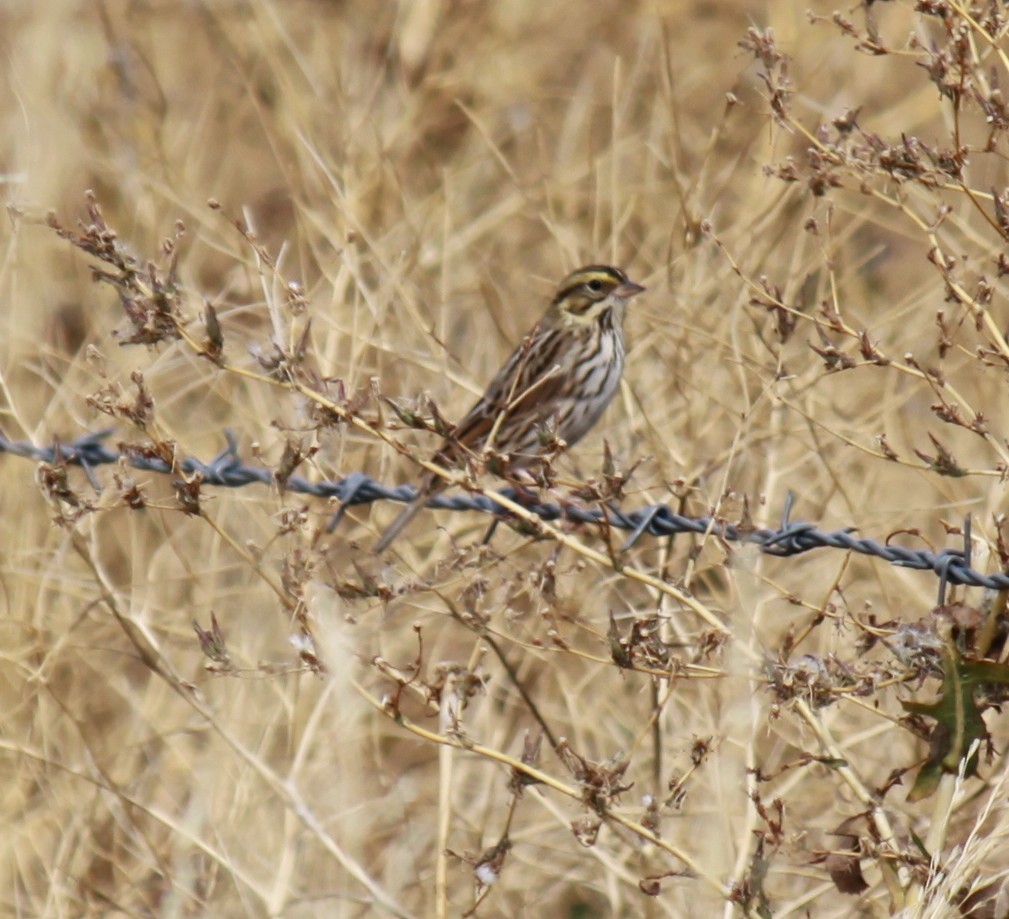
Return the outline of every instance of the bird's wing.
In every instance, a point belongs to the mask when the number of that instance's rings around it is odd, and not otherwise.
[[[563,381],[559,366],[560,333],[556,330],[538,326],[513,352],[489,385],[484,395],[470,410],[457,426],[450,442],[443,447],[442,453],[456,445],[475,451],[482,449],[501,415],[528,412],[542,421],[549,415],[555,398],[560,393]],[[533,406],[542,406],[542,411],[534,411]]]

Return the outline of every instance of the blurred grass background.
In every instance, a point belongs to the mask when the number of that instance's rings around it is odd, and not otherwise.
[[[631,354],[621,395],[592,436],[558,464],[562,480],[601,479],[605,438],[620,470],[636,464],[623,502],[632,509],[656,501],[774,525],[790,489],[798,517],[912,545],[957,546],[947,531],[974,515],[975,565],[985,561],[1004,509],[1005,363],[977,354],[989,341],[979,309],[1005,329],[994,190],[1007,184],[1003,142],[983,151],[992,122],[966,93],[961,118],[922,65],[948,33],[908,3],[870,4],[831,22],[833,7],[734,3],[401,1],[7,3],[1,12],[0,174],[10,219],[0,229],[0,428],[11,438],[47,443],[107,426],[86,397],[140,369],[156,403],[158,436],[181,453],[209,459],[235,431],[245,456],[276,465],[290,439],[319,449],[300,471],[323,479],[358,471],[409,482],[416,469],[379,440],[348,426],[322,426],[302,397],[219,368],[181,344],[121,348],[112,334],[123,323],[112,291],[92,283],[88,260],[44,224],[50,210],[67,226],[83,215],[93,188],[109,223],[143,262],[184,222],[178,271],[193,320],[211,302],[221,316],[228,360],[256,368],[249,350],[302,336],[319,371],[378,412],[374,391],[409,400],[427,392],[450,420],[458,418],[544,307],[557,279],[584,261],[610,261],[649,287],[628,319]],[[948,915],[948,895],[1002,878],[1005,804],[994,795],[1006,767],[999,756],[942,801],[907,802],[905,785],[882,792],[894,770],[913,770],[928,745],[898,724],[901,699],[935,697],[937,680],[898,687],[882,650],[864,651],[865,623],[924,620],[935,604],[936,578],[829,551],[791,560],[760,557],[714,540],[643,541],[625,560],[691,591],[727,624],[724,641],[669,596],[558,545],[503,529],[488,552],[476,547],[487,521],[432,511],[386,560],[369,550],[396,508],[355,508],[333,535],[324,533],[333,508],[270,488],[205,492],[202,516],[186,516],[174,504],[170,478],[137,474],[149,506],[130,510],[107,469],[97,495],[79,471],[74,484],[96,507],[70,526],[55,526],[30,462],[0,456],[0,912],[14,916],[589,916]],[[406,672],[417,660],[421,678],[403,695],[403,711],[431,732],[439,729],[438,706],[413,690],[439,682],[452,667],[479,671],[487,687],[469,702],[457,733],[516,759],[536,724],[518,681],[557,736],[595,762],[625,757],[630,787],[612,806],[635,821],[658,800],[658,835],[692,860],[684,875],[663,877],[654,897],[641,880],[685,870],[672,854],[610,822],[592,846],[579,845],[571,824],[588,818],[579,802],[534,785],[515,804],[507,768],[407,733],[366,701],[354,681],[378,699],[394,691],[386,666]],[[824,195],[810,178],[812,137],[832,144],[831,120],[856,109],[859,129],[897,147],[911,136],[937,149],[973,145],[961,186],[839,160]],[[676,666],[663,678],[621,669],[611,659],[610,616],[625,634],[631,621],[658,615]],[[845,819],[878,808],[857,832],[868,889],[838,893],[823,863]],[[837,373],[812,348],[826,302],[893,361],[864,361],[855,341],[830,339],[856,365]],[[740,45],[750,28],[772,29],[792,86],[784,116],[775,117],[773,83],[784,75]],[[209,673],[191,622],[217,616],[235,667],[228,678]],[[995,42],[966,27],[976,85],[1008,77]],[[507,831],[512,849],[481,901],[472,862]],[[985,436],[942,419],[931,407],[944,399],[983,414]],[[877,674],[866,693],[815,694],[842,673]],[[316,641],[325,675],[311,675],[291,639],[304,626]],[[993,284],[991,302],[950,298],[950,282]],[[158,675],[127,638],[138,628],[173,675]],[[297,585],[305,623],[295,623],[270,584]],[[970,475],[937,473],[935,435]],[[795,693],[768,692],[765,661],[778,662]],[[478,616],[504,650],[512,676],[471,626]],[[802,757],[843,755],[859,782]],[[539,765],[564,782],[570,769],[546,743]],[[116,421],[115,440],[138,444],[155,435]],[[916,845],[941,825],[935,871]],[[751,303],[766,283],[792,314]],[[396,432],[422,455],[436,446],[432,435]],[[988,715],[995,751],[1005,747],[1005,719]],[[241,220],[276,265],[276,272],[230,221]],[[303,284],[308,307],[289,304],[287,282]],[[938,246],[956,261],[944,274],[929,257]],[[867,54],[872,34],[893,53]],[[776,335],[776,322],[795,318],[791,335]],[[577,537],[589,547],[605,542],[591,531]]]

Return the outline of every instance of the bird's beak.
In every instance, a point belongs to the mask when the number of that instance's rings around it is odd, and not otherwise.
[[[620,299],[626,300],[646,290],[646,288],[631,281],[626,281],[619,285],[612,291],[612,295]]]

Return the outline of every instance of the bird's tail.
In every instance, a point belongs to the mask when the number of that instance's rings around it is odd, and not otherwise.
[[[417,496],[404,508],[390,526],[385,530],[376,546],[376,553],[383,553],[423,508],[434,494],[440,489],[426,485],[419,488]]]

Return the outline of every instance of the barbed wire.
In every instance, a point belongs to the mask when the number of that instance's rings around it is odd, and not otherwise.
[[[742,526],[708,516],[690,517],[678,513],[668,505],[659,503],[629,512],[615,506],[589,507],[551,502],[532,502],[509,487],[499,493],[547,522],[566,519],[575,523],[605,525],[631,533],[622,548],[630,548],[645,535],[661,537],[683,534],[710,534],[728,541],[756,544],[767,554],[788,558],[820,548],[834,548],[880,558],[899,567],[933,572],[940,578],[939,603],[943,603],[947,584],[1009,590],[1009,573],[984,574],[971,568],[971,517],[965,517],[963,548],[936,551],[906,548],[856,536],[854,527],[824,533],[811,523],[789,520],[794,496],[788,496],[779,529]],[[174,471],[164,459],[133,449],[114,450],[104,443],[113,431],[109,429],[87,434],[69,443],[40,447],[26,441],[11,441],[0,431],[0,452],[51,464],[60,463],[82,467],[97,492],[102,488],[93,471],[96,467],[125,461],[134,468],[164,474]],[[340,506],[329,527],[333,530],[350,507],[386,500],[407,503],[417,495],[413,485],[386,486],[362,472],[353,472],[340,479],[314,482],[293,474],[283,483],[286,490],[339,501]],[[272,470],[243,463],[233,434],[225,432],[227,447],[206,463],[190,456],[178,463],[178,470],[187,475],[199,474],[206,485],[234,488],[255,484],[271,485],[277,481]],[[454,511],[475,511],[507,517],[507,513],[489,494],[436,495],[428,507]]]

